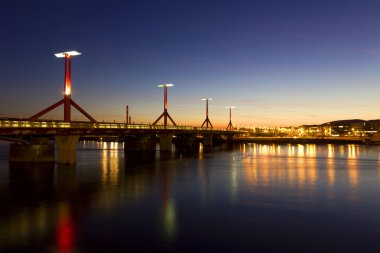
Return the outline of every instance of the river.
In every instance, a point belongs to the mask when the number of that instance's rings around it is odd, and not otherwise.
[[[199,152],[184,155],[177,152],[123,153],[123,143],[86,141],[78,144],[77,165],[8,163],[8,144],[0,142],[0,252],[245,252],[380,252],[378,237],[380,233],[380,146],[350,145],[288,145],[236,144],[232,147],[216,146],[206,153],[200,145]]]

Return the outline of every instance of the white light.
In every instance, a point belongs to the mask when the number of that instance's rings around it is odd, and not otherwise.
[[[57,53],[54,55],[58,58],[62,58],[66,56],[66,55],[73,56],[81,55],[82,54],[76,51],[69,51],[67,52]]]
[[[70,87],[66,87],[65,95],[70,95],[71,93],[71,91]]]
[[[233,106],[228,106],[230,107],[224,107],[227,109],[231,109],[229,108],[234,109],[237,107]]]
[[[208,100],[213,100],[213,98],[202,98],[201,100],[203,101]]]
[[[171,87],[175,85],[173,84],[160,84],[156,86],[161,87],[166,87],[164,86],[168,87]]]

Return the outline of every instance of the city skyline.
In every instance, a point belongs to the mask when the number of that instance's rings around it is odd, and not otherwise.
[[[321,124],[329,121],[358,118],[367,120],[380,118],[377,95],[380,91],[380,34],[375,32],[380,19],[377,14],[380,9],[380,3],[373,1],[320,1],[316,2],[296,1],[204,1],[153,1],[144,3],[111,1],[106,3],[101,1],[83,2],[68,1],[66,5],[44,1],[37,1],[32,3],[20,2],[1,3],[1,27],[5,36],[0,43],[2,56],[0,82],[2,86],[0,101],[0,112],[6,116],[28,118],[63,96],[63,62],[55,58],[54,53],[76,49],[83,54],[73,60],[73,98],[96,120],[124,122],[125,118],[125,106],[129,105],[129,112],[134,122],[152,123],[163,111],[163,91],[155,86],[161,83],[174,83],[175,87],[169,89],[169,113],[179,125],[201,125],[205,118],[205,105],[201,98],[213,97],[209,105],[210,119],[215,127],[226,127],[229,120],[229,113],[225,106],[236,106],[232,116],[232,122],[237,125],[264,126],[282,126],[310,124]],[[62,119],[64,114],[59,108],[45,118]],[[74,112],[72,118],[82,120],[81,114]]]

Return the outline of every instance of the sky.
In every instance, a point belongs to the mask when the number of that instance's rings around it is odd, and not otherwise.
[[[176,86],[168,88],[169,106],[168,112],[179,125],[201,125],[205,118],[205,102],[200,99],[207,97],[214,98],[209,104],[209,118],[215,127],[226,127],[229,120],[228,106],[236,106],[232,113],[232,124],[239,126],[298,126],[304,124],[319,124],[335,120],[350,119],[380,119],[380,14],[380,0],[318,0],[252,0],[248,1],[200,0],[80,1],[1,0],[0,5],[0,114],[10,117],[27,118],[63,98],[64,61],[55,57],[53,53],[75,50],[83,54],[73,58],[72,69],[73,88],[72,99],[99,121],[125,122],[125,106],[129,105],[129,112],[134,123],[153,123],[163,111],[163,89],[156,86],[161,83],[172,83]],[[63,108],[59,108],[43,117],[47,119],[63,119]],[[79,112],[73,112],[72,120],[85,120]]]

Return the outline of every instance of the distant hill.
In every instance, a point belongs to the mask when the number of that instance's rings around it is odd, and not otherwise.
[[[350,125],[359,124],[363,124],[367,122],[368,122],[368,121],[360,119],[349,119],[347,120],[341,120],[333,121],[322,124],[323,125],[334,125],[332,126],[339,125]]]

